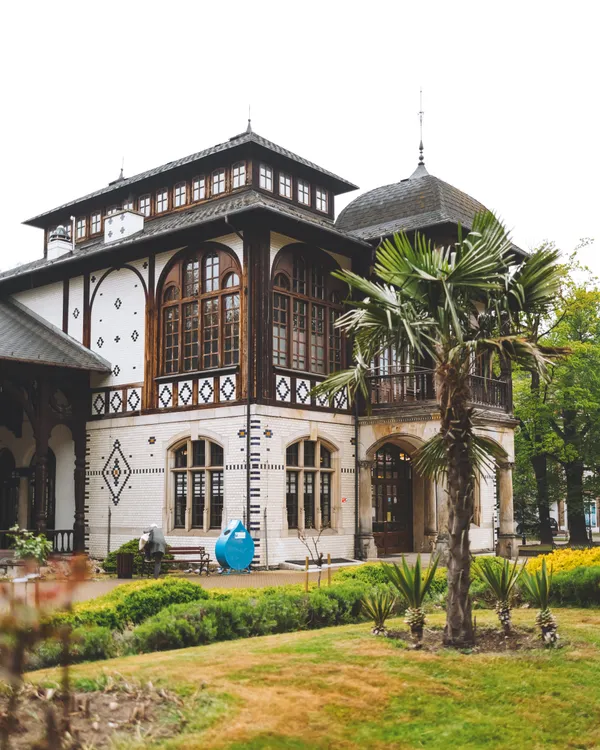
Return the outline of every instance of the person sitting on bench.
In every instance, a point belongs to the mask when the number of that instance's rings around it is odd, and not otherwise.
[[[162,530],[156,524],[152,524],[148,532],[148,540],[144,547],[144,553],[147,561],[154,560],[154,578],[156,579],[160,576],[162,559],[166,551],[166,541]]]

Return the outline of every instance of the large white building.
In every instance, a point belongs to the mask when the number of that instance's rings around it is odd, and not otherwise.
[[[347,364],[352,350],[334,325],[343,308],[346,289],[330,275],[338,267],[368,274],[377,244],[393,232],[421,230],[439,244],[454,240],[459,222],[468,227],[481,204],[428,173],[421,162],[412,177],[358,196],[334,221],[334,197],[356,186],[254,133],[249,130],[219,145],[108,186],[27,221],[44,231],[44,258],[0,274],[0,530],[14,524],[47,530],[58,550],[85,549],[98,556],[132,538],[153,522],[162,525],[171,544],[199,542],[211,552],[222,527],[234,518],[246,519],[256,543],[255,564],[274,565],[306,555],[297,531],[310,536],[322,529],[321,550],[339,558],[432,549],[447,534],[447,503],[444,487],[417,475],[410,456],[439,426],[432,373],[387,355],[374,364],[370,405],[351,406],[343,395],[332,405],[311,395],[314,385]],[[473,372],[471,389],[479,426],[503,448],[507,460],[496,476],[480,477],[471,532],[472,549],[515,554],[512,499],[513,428],[510,374],[493,381]]]

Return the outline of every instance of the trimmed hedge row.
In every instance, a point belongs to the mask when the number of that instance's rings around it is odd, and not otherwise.
[[[135,575],[142,575],[144,571],[143,569],[144,557],[143,553],[139,549],[139,539],[132,539],[122,545],[116,550],[108,554],[104,559],[102,564],[103,570],[107,573],[117,573],[117,554],[122,553],[130,553],[134,555],[133,564],[133,571]],[[164,573],[167,569],[165,562],[174,560],[174,556],[168,553],[169,547],[167,547],[167,553],[164,555],[161,570]]]

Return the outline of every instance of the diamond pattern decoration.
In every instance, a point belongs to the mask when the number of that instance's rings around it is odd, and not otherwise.
[[[122,305],[122,302],[120,298],[117,298],[114,303],[115,308],[118,310],[119,310]]]
[[[139,332],[138,334],[137,330],[134,330],[131,335],[131,337],[135,344],[139,337]]]
[[[188,381],[178,383],[178,406],[186,406],[192,403],[193,392],[192,389],[192,383]]]
[[[75,308],[72,313],[72,316],[76,319],[79,317],[80,313],[79,309],[77,308]]]
[[[140,391],[137,387],[132,389],[128,390],[127,400],[128,410],[132,411],[136,411],[139,407],[141,400]]]
[[[316,405],[322,407],[328,407],[329,405],[329,401],[326,395],[321,394],[316,396]]]
[[[117,377],[119,375],[120,371],[120,367],[117,365],[116,364],[112,371],[113,376]]]
[[[236,375],[220,376],[220,384],[219,389],[220,397],[220,401],[223,402],[235,401],[236,393]]]
[[[204,404],[213,403],[214,399],[214,387],[213,380],[206,378],[198,381],[198,404]]]
[[[97,343],[98,348],[102,348],[102,347],[104,343],[104,339],[101,337],[99,337],[96,343]]]
[[[342,410],[343,409],[347,409],[348,405],[348,398],[347,391],[344,389],[336,394],[333,401],[334,408]]]
[[[158,397],[159,403],[159,408],[167,408],[172,406],[173,398],[173,387],[171,383],[167,383],[169,384],[164,384],[159,387],[159,393]]]
[[[109,398],[109,407],[111,413],[117,413],[121,412],[122,407],[123,403],[122,395],[120,391],[112,391]]]
[[[123,490],[127,484],[132,474],[131,469],[123,452],[119,441],[115,440],[112,450],[102,471],[103,478],[111,494],[114,505],[118,504]]]
[[[291,400],[291,391],[290,378],[286,376],[281,376],[277,378],[276,387],[275,389],[276,391],[277,400],[280,401],[289,403]]]
[[[302,404],[310,404],[310,381],[301,379],[296,379],[296,402]]]
[[[95,416],[103,415],[105,411],[105,397],[103,393],[97,393],[92,395],[92,415]]]

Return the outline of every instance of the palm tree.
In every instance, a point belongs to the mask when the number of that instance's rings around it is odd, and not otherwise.
[[[400,357],[409,350],[423,361],[429,361],[435,373],[435,389],[441,416],[440,432],[421,448],[414,464],[423,475],[433,477],[446,474],[449,499],[449,543],[447,620],[444,637],[447,645],[470,645],[474,639],[469,595],[470,573],[469,529],[474,507],[474,482],[478,470],[500,458],[492,441],[474,433],[470,386],[475,359],[481,355],[488,360],[490,371],[499,363],[504,369],[512,361],[545,377],[548,351],[543,351],[527,337],[527,315],[546,313],[559,289],[558,252],[552,248],[541,249],[523,259],[514,256],[506,229],[492,213],[485,212],[474,217],[473,230],[464,236],[459,226],[458,241],[451,247],[437,247],[417,232],[413,243],[402,233],[378,247],[373,281],[346,270],[333,274],[348,283],[353,296],[350,310],[339,319],[338,326],[353,339],[354,367],[331,375],[316,391],[331,398],[346,388],[352,399],[358,391],[369,401],[368,378],[376,355],[391,349]]]

